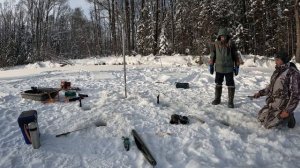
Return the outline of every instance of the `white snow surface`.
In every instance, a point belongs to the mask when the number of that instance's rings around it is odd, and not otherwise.
[[[251,100],[246,97],[253,94],[267,85],[274,70],[274,60],[257,56],[247,55],[243,57],[245,64],[240,67],[240,74],[235,77],[236,86],[235,105],[234,109],[227,108],[228,97],[227,88],[223,86],[222,104],[214,106],[210,104],[214,97],[214,75],[209,74],[207,65],[196,65],[193,56],[167,56],[127,57],[127,98],[125,98],[123,65],[117,65],[123,62],[123,57],[92,58],[81,60],[69,60],[73,64],[62,67],[57,63],[45,62],[11,68],[0,71],[0,134],[0,167],[7,168],[13,167],[56,168],[61,167],[80,168],[85,167],[96,168],[148,168],[152,167],[138,149],[131,134],[132,129],[136,130],[142,138],[157,162],[156,168],[188,168],[211,167],[229,168],[238,167],[298,167],[300,163],[300,128],[298,123],[294,129],[289,129],[285,126],[267,130],[260,125],[256,118],[257,113],[265,104],[264,98]],[[79,107],[79,102],[64,102],[64,92],[60,91],[59,98],[53,103],[45,103],[22,98],[20,92],[29,89],[33,86],[42,87],[59,87],[62,80],[70,81],[72,86],[81,88],[80,93],[89,95],[82,100],[83,108]],[[25,144],[17,120],[22,111],[33,110],[37,110],[41,145],[39,149],[35,149],[30,145]],[[172,114],[187,115],[191,121],[188,125],[173,125],[169,123]],[[129,137],[131,143],[130,150],[126,151],[123,145],[122,136]],[[175,88],[175,82],[189,82],[190,89]],[[90,127],[61,137],[54,135],[86,127]],[[300,107],[295,110],[295,119],[300,122]],[[96,127],[94,124],[99,121],[106,122],[107,126]],[[159,93],[160,103],[157,105],[157,97]],[[196,117],[201,118],[205,123],[199,122]],[[224,126],[224,121],[230,126]],[[107,65],[97,65],[103,63]]]

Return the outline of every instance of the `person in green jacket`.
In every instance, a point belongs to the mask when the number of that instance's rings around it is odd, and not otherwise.
[[[236,45],[235,44],[230,38],[229,34],[225,28],[220,28],[222,29],[219,29],[217,40],[211,45],[211,49],[209,65],[209,70],[212,75],[216,70],[215,81],[216,84],[215,89],[215,98],[212,103],[213,105],[217,105],[221,103],[222,85],[225,77],[226,81],[226,85],[228,88],[228,107],[230,108],[234,108],[234,104],[233,102],[235,91],[234,74],[238,76],[239,70],[239,57],[237,51]]]

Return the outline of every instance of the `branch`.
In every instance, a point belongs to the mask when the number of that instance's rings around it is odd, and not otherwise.
[[[96,4],[97,4],[103,7],[104,9],[109,10],[108,8],[109,7],[105,5],[100,1],[96,0]]]

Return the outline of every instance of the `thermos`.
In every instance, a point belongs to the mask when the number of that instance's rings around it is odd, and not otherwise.
[[[38,126],[36,122],[30,122],[28,125],[30,134],[31,142],[34,149],[38,149],[40,146],[40,136]]]

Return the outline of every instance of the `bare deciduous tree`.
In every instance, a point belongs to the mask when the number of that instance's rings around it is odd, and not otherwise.
[[[295,0],[294,9],[295,7],[295,12],[296,28],[296,33],[297,37],[296,35],[297,40],[295,41],[297,41],[296,46],[296,56],[295,54],[296,60],[299,64],[300,62],[300,22],[299,7],[299,0]]]

